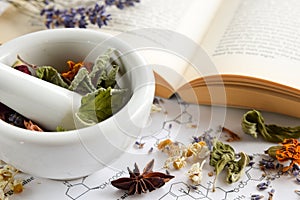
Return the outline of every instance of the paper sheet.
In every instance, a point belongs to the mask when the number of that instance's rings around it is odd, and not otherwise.
[[[138,148],[135,144],[120,158],[110,164],[105,168],[87,177],[74,180],[62,181],[57,181],[38,178],[25,174],[22,175],[25,184],[23,193],[10,196],[11,200],[22,200],[26,199],[35,200],[51,200],[55,199],[64,200],[95,200],[104,199],[119,200],[123,199],[168,200],[213,200],[228,199],[232,200],[251,199],[251,195],[255,194],[265,196],[261,199],[268,199],[270,190],[275,189],[273,200],[290,199],[299,199],[299,196],[293,191],[300,188],[296,182],[296,178],[289,174],[283,174],[277,170],[266,170],[267,176],[264,176],[264,172],[259,168],[258,163],[264,156],[263,151],[274,144],[264,142],[260,139],[255,139],[243,133],[240,126],[241,117],[246,110],[234,109],[211,108],[206,106],[192,105],[185,104],[176,99],[169,100],[159,99],[157,106],[161,108],[161,112],[153,112],[149,121],[149,125],[144,129],[137,141],[144,144],[143,148]],[[206,132],[212,135],[218,135],[219,125],[223,125],[237,134],[241,139],[238,141],[226,142],[230,138],[228,134],[224,133],[220,134],[220,140],[233,146],[236,152],[244,151],[248,154],[253,156],[254,165],[247,167],[243,176],[238,182],[231,184],[225,183],[225,172],[218,177],[216,184],[216,191],[212,192],[212,184],[214,176],[210,177],[208,173],[214,171],[209,165],[208,158],[203,170],[203,179],[201,183],[192,188],[186,174],[191,165],[194,161],[190,159],[185,167],[179,170],[169,169],[169,172],[176,177],[168,182],[162,187],[149,193],[138,195],[128,196],[126,192],[115,188],[110,183],[110,181],[121,177],[128,177],[127,167],[132,169],[136,161],[141,171],[147,162],[154,158],[154,171],[165,172],[163,165],[167,157],[165,154],[157,150],[156,145],[159,141],[169,138],[188,145],[192,140],[192,136],[198,136]],[[273,123],[292,126],[300,124],[300,119],[291,118],[286,116],[268,113],[263,113],[267,123]],[[257,188],[257,184],[270,181],[267,189],[260,191]],[[212,112],[220,114],[211,118]],[[226,112],[225,118],[221,117],[225,112]],[[154,151],[148,153],[152,147]]]

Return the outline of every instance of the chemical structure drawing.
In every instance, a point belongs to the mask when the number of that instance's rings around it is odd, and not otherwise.
[[[206,185],[202,184],[192,186],[187,184],[186,182],[178,182],[172,183],[168,192],[159,198],[159,200],[217,200],[237,200],[248,199],[251,195],[246,196],[244,190],[256,191],[257,184],[269,181],[270,187],[269,191],[272,187],[272,181],[275,181],[281,178],[282,173],[278,171],[269,172],[267,176],[263,174],[261,169],[256,165],[251,165],[246,168],[243,178],[239,181],[233,184],[220,184],[220,186],[215,187],[215,191],[213,191],[213,182],[212,178],[210,179],[203,180],[203,182],[206,182]],[[260,154],[254,154],[254,159],[256,159],[256,164],[258,161],[261,158]],[[267,189],[265,194],[268,194]]]
[[[88,192],[92,190],[99,189],[99,186],[95,187],[90,187],[84,183],[86,178],[87,177],[84,177],[76,183],[71,183],[68,181],[64,181],[64,185],[68,186],[67,187],[66,193],[65,193],[67,197],[68,197],[73,200],[76,200],[83,196]]]
[[[138,138],[137,143],[140,144],[144,144],[146,140],[148,144],[149,143],[158,144],[162,140],[169,138],[174,138],[176,135],[175,131],[171,131],[174,129],[180,130],[179,126],[188,127],[197,127],[193,119],[193,115],[188,111],[189,105],[183,102],[177,101],[176,104],[172,105],[172,108],[164,107],[164,101],[161,99],[156,99],[153,105],[155,108],[151,115],[152,123],[147,127],[143,131],[142,136]],[[158,124],[162,124],[159,127]]]

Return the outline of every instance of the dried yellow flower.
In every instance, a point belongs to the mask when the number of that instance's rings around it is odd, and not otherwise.
[[[203,141],[199,141],[201,142],[191,144],[187,149],[186,153],[186,157],[189,157],[194,156],[194,158],[197,158],[202,159],[208,156],[209,154],[209,150],[205,142]]]
[[[7,197],[5,197],[5,193],[11,190],[14,193],[21,193],[23,190],[23,185],[21,180],[19,180],[15,179],[15,175],[19,172],[17,169],[10,165],[3,163],[1,163],[0,166],[0,200],[9,200],[9,198]]]
[[[186,163],[185,159],[187,158],[183,157],[180,157],[182,158],[178,158],[173,161],[173,167],[178,170],[179,169],[180,169],[184,167],[185,167]]]
[[[164,140],[160,142],[159,143],[157,146],[158,149],[161,150],[165,148],[167,146],[173,143],[170,139],[165,139],[167,140]]]

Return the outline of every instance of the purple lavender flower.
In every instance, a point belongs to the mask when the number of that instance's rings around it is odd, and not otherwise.
[[[67,28],[79,27],[80,28],[87,28],[88,24],[96,25],[100,28],[107,25],[109,20],[111,20],[111,14],[108,14],[106,11],[108,7],[115,6],[120,9],[124,9],[126,7],[130,7],[135,5],[135,3],[139,3],[141,0],[100,0],[92,6],[90,7],[81,6],[77,8],[61,9],[55,7],[55,3],[55,1],[50,1],[54,4],[50,7],[49,0],[45,0],[45,8],[41,10],[40,15],[45,17],[45,24],[47,28],[54,28],[59,26],[63,26]]]

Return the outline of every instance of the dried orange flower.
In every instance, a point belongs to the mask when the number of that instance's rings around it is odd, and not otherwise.
[[[34,131],[43,132],[43,131],[39,126],[35,124],[30,120],[28,121],[30,122],[24,121],[24,125],[26,129]]]
[[[61,76],[71,81],[72,81],[79,70],[83,65],[83,63],[82,62],[76,63],[72,61],[68,61],[67,63],[69,68],[69,71],[62,73]]]
[[[287,171],[292,168],[294,164],[300,165],[300,144],[298,140],[296,139],[285,139],[281,144],[282,146],[276,150],[276,159],[280,162],[285,162],[289,160],[291,160],[291,161],[290,165],[283,168],[284,173],[286,171]]]

